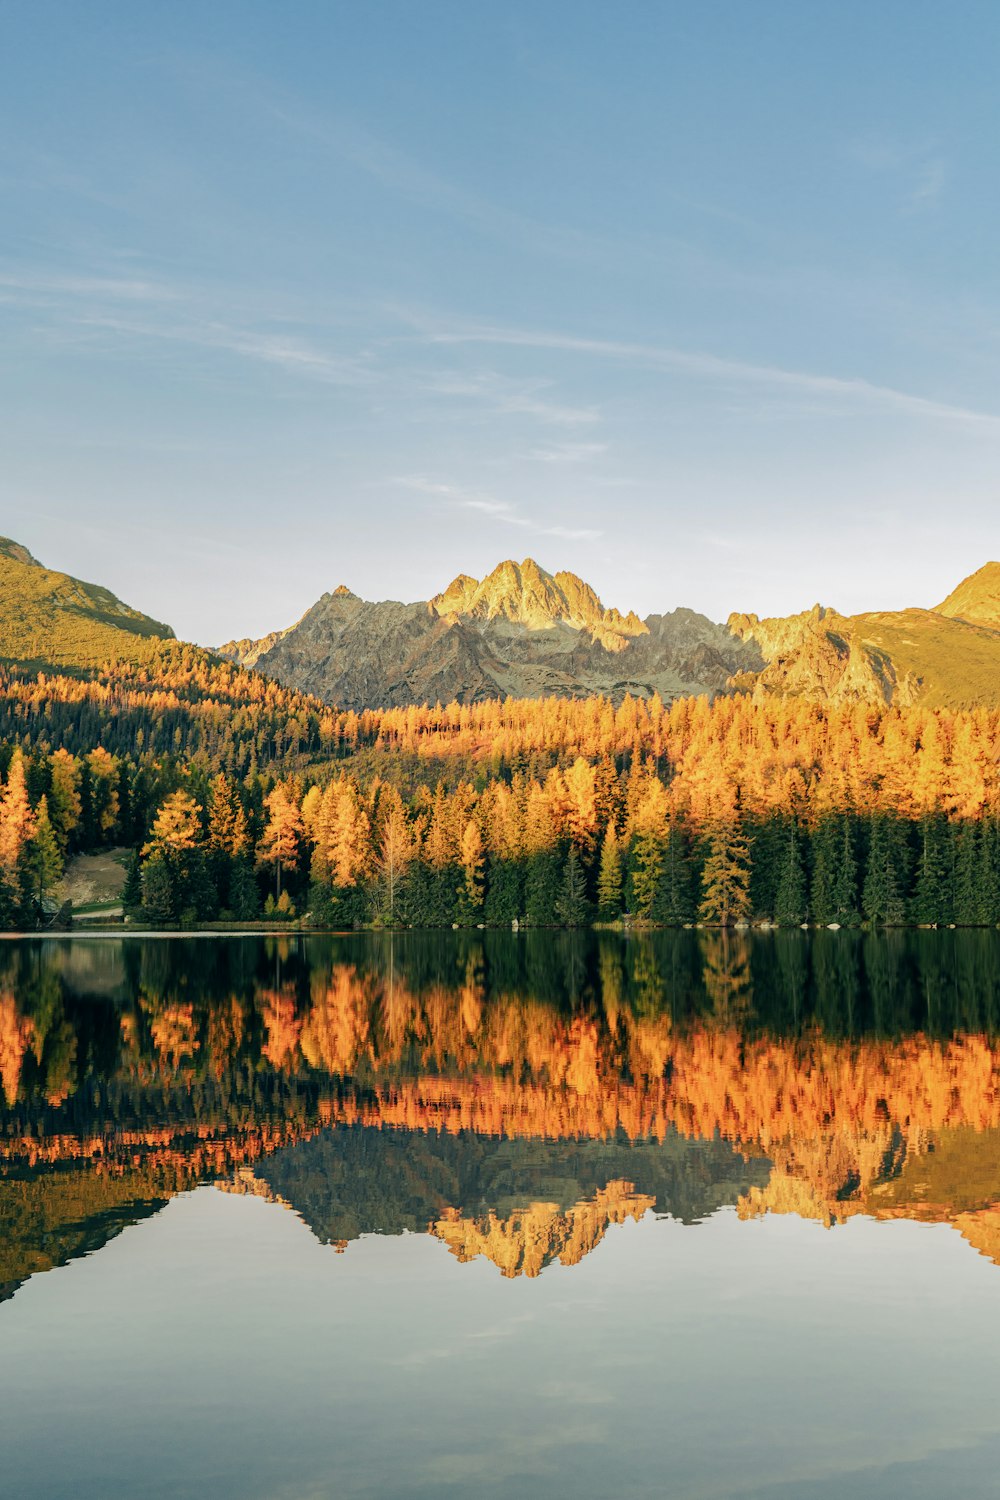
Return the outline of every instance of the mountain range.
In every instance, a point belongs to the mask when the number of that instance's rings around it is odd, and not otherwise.
[[[324,595],[294,624],[257,639],[234,639],[214,649],[218,655],[345,710],[512,697],[605,695],[611,698],[717,694],[735,690],[805,697],[820,701],[953,707],[1000,706],[1000,563],[990,562],[959,584],[938,606],[848,615],[818,605],[797,615],[769,619],[735,611],[724,625],[682,606],[643,618],[605,606],[592,587],[570,572],[549,573],[531,559],[502,562],[482,581],[463,574],[426,602],[364,601],[343,585]],[[21,544],[0,537],[0,658],[37,667],[85,668],[116,660],[145,661],[175,637],[171,628],[119,600],[105,588],[44,568]]]
[[[482,581],[463,575],[425,603],[365,602],[343,586],[321,597],[294,626],[256,641],[233,641],[219,648],[221,654],[345,709],[524,696],[604,694],[619,702],[626,694],[664,699],[739,689],[808,697],[817,700],[956,707],[1000,703],[1000,563],[991,562],[960,584],[936,609],[911,609],[846,616],[818,605],[800,615],[771,619],[733,612],[724,626],[684,607],[644,618],[606,608],[593,589],[570,572],[548,573],[530,558],[521,563],[505,560]]]

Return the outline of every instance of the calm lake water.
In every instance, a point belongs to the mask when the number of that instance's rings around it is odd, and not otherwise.
[[[1000,1445],[1000,933],[794,933],[761,935],[363,934],[332,938],[14,940],[0,947],[0,1490],[15,1497],[221,1497],[236,1500],[314,1500],[328,1496],[750,1497],[773,1500],[997,1495]]]

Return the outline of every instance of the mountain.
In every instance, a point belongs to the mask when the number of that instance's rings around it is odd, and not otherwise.
[[[482,581],[462,574],[429,601],[411,604],[363,601],[343,586],[324,596],[293,626],[257,641],[234,641],[220,648],[222,655],[342,708],[386,707],[454,700],[470,703],[494,697],[605,694],[618,703],[624,696],[672,698],[739,690],[836,702],[957,707],[1000,704],[1000,564],[990,563],[962,583],[936,610],[918,608],[846,616],[818,605],[796,616],[766,619],[734,612],[724,626],[684,607],[644,619],[605,607],[593,588],[569,572],[548,573],[532,560],[503,562]]]
[[[936,613],[994,629],[1000,629],[1000,562],[990,561],[963,581],[937,608]]]
[[[797,615],[769,618],[733,612],[724,626],[684,607],[644,618],[606,607],[591,586],[570,572],[549,573],[531,559],[503,562],[481,580],[462,574],[426,602],[364,601],[343,585],[321,597],[295,624],[257,639],[232,640],[218,654],[285,687],[347,710],[429,703],[551,696],[661,697],[665,703],[682,696],[742,691],[822,701],[942,707],[1000,706],[1000,563],[990,562],[959,584],[936,609],[914,608],[849,615],[818,605]],[[20,543],[0,537],[0,657],[35,670],[45,667],[93,668],[108,662],[130,662],[162,678],[164,642],[175,639],[170,627],[125,604],[107,589],[43,567]]]
[[[829,702],[858,701],[879,705],[946,707],[955,708],[1000,705],[1000,624],[995,628],[933,610],[913,608],[892,612],[870,612],[847,617],[818,605],[798,616],[761,620],[755,615],[730,615],[727,627],[738,637],[757,646],[767,663],[759,673],[734,678],[733,687]],[[961,596],[965,583],[950,598]]]
[[[112,659],[143,659],[151,654],[159,640],[175,638],[172,628],[123,603],[110,590],[43,567],[25,547],[8,538],[0,538],[0,658],[41,666],[95,666]]]
[[[530,558],[520,564],[506,560],[481,581],[463,574],[426,603],[364,602],[344,586],[321,597],[295,626],[259,641],[233,641],[219,648],[220,654],[341,707],[357,709],[440,701],[473,702],[495,697],[580,696],[597,692],[619,700],[627,693],[648,698],[658,691],[663,699],[724,691],[734,673],[758,671],[764,664],[758,646],[685,608],[642,619],[605,607],[593,589],[570,572],[548,573]]]

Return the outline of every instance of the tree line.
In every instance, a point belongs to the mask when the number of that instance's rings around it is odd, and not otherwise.
[[[97,712],[95,693],[112,694],[108,681],[66,679],[57,693],[37,678],[35,726],[0,748],[0,924],[33,926],[50,906],[67,856],[114,846],[132,850],[124,904],[151,924],[307,919],[315,925],[458,926],[580,926],[593,922],[704,923],[997,925],[1000,914],[1000,714],[877,708],[737,696],[675,702],[541,699],[344,715],[227,665],[210,670],[197,655],[168,682],[150,673],[147,696],[170,693],[195,726],[230,717],[229,735],[186,754],[184,741],[154,750],[140,727],[122,740],[121,718],[143,693],[135,681]],[[117,734],[76,750],[51,743],[56,709],[74,707],[111,716]],[[240,741],[238,707],[263,738]],[[21,723],[27,699],[14,694]],[[241,699],[243,677],[254,691]]]

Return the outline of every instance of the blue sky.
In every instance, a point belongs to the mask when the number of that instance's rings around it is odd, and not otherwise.
[[[1000,552],[1000,104],[1000,8],[994,3],[634,3],[235,3],[148,5],[4,0],[0,17],[0,525],[52,565],[101,581],[190,637],[207,642],[284,625],[340,581],[368,597],[427,598],[460,570],[480,575],[507,555],[576,570],[621,609],[786,612],[820,600],[844,610],[935,603],[966,573]]]

